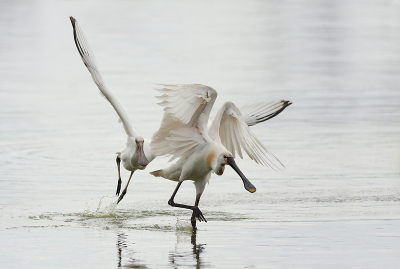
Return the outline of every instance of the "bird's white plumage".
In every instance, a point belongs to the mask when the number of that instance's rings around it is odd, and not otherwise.
[[[157,98],[163,101],[159,104],[164,107],[164,116],[160,128],[153,136],[151,144],[152,151],[157,155],[172,155],[171,160],[178,158],[187,158],[193,151],[197,147],[202,144],[206,144],[211,139],[222,144],[234,157],[236,152],[243,159],[242,149],[253,160],[257,163],[268,166],[274,169],[279,169],[283,167],[282,163],[270,152],[266,148],[250,129],[240,110],[231,102],[226,102],[217,113],[209,129],[207,127],[210,112],[217,96],[217,92],[213,89],[207,86],[196,84],[191,84],[187,85],[164,85],[164,88],[157,90],[163,94]],[[273,103],[269,105],[260,104],[247,108],[249,115],[260,115],[266,112],[271,112],[276,105],[268,109]]]
[[[206,105],[212,106],[217,96],[216,91],[210,87],[198,84],[181,84],[177,85],[166,85],[161,89],[157,89],[162,95],[156,97],[163,101],[158,104],[164,107],[164,111],[170,115],[174,121],[177,121],[183,124],[187,124],[191,123],[201,124],[201,122],[197,122],[198,117],[202,112]],[[202,107],[201,111],[198,110]]]
[[[197,84],[182,84],[180,85],[164,85],[164,88],[157,90],[163,95],[156,97],[162,101],[159,105],[163,106],[165,113],[159,130],[152,137],[151,147],[154,154],[159,155],[172,155],[171,160],[180,157],[186,157],[192,153],[194,148],[210,139],[207,132],[207,124],[210,112],[218,93],[210,87]]]
[[[273,154],[269,152],[263,144],[250,129],[240,110],[231,102],[225,102],[217,113],[210,127],[209,131],[210,137],[216,141],[220,141],[235,158],[236,150],[240,158],[243,158],[242,151],[246,152],[249,157],[257,163],[267,166],[274,169],[279,169],[284,168],[282,164]]]
[[[226,165],[230,166],[238,173],[244,184],[245,189],[252,193],[256,191],[255,187],[242,173],[234,161],[234,155],[236,151],[242,158],[242,149],[256,162],[276,169],[283,165],[269,152],[251,131],[240,111],[232,102],[227,102],[220,108],[209,129],[207,128],[210,112],[217,96],[217,92],[208,86],[197,85],[166,85],[159,91],[163,94],[157,98],[163,101],[159,104],[164,106],[164,116],[159,130],[154,134],[150,145],[152,152],[158,155],[172,155],[171,159],[180,158],[177,162],[166,168],[150,172],[153,176],[160,177],[179,182],[176,187],[168,203],[169,205],[193,210],[191,219],[192,227],[196,228],[196,218],[200,221],[206,221],[198,206],[203,191],[213,172],[218,175],[223,175]],[[194,206],[175,203],[174,198],[183,181],[193,179],[196,189],[196,200]],[[256,117],[256,123],[264,120]],[[256,111],[260,110],[260,106],[256,106]]]
[[[74,32],[76,44],[78,50],[85,65],[88,69],[92,76],[93,80],[98,87],[102,94],[111,104],[114,108],[123,124],[125,131],[128,136],[136,138],[138,136],[137,132],[133,128],[129,116],[125,108],[114,93],[105,83],[103,79],[97,64],[96,60],[89,44],[82,30],[79,26],[76,20],[74,18]]]

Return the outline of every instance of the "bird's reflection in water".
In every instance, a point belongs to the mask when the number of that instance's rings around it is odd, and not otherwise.
[[[210,264],[204,261],[201,256],[205,249],[205,244],[197,244],[197,235],[196,231],[188,231],[176,230],[176,240],[175,249],[171,251],[168,257],[168,262],[171,268],[207,268],[211,267]],[[118,251],[118,267],[131,268],[149,268],[142,260],[132,258],[138,255],[133,249],[133,243],[129,242],[127,234],[121,231],[118,235],[116,246]]]
[[[118,267],[135,268],[148,268],[147,266],[141,263],[140,264],[140,260],[135,259],[131,256],[134,256],[134,251],[129,248],[128,244],[127,235],[123,232],[118,234],[117,246],[118,250]],[[122,265],[122,261],[123,253],[124,251],[124,257],[128,257],[128,261],[126,264]]]
[[[201,253],[205,250],[205,244],[199,244],[196,242],[197,238],[197,231],[193,230],[189,235],[188,232],[177,231],[176,236],[177,234],[177,242],[175,248],[175,250],[171,252],[169,256],[169,260],[171,267],[175,268],[184,267],[188,266],[198,268],[203,268],[212,267],[208,263],[204,262],[201,257]],[[191,248],[192,249],[188,250],[188,244],[184,243],[189,236],[190,236]]]

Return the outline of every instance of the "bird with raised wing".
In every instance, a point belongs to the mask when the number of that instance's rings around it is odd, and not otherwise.
[[[272,168],[276,170],[283,168],[282,163],[274,156],[266,148],[250,129],[248,125],[253,125],[271,118],[278,114],[291,104],[289,101],[281,101],[277,103],[261,104],[245,107],[246,113],[244,117],[240,110],[231,102],[224,103],[214,118],[209,128],[207,127],[211,110],[217,97],[217,93],[212,87],[196,84],[185,84],[181,85],[164,85],[164,88],[157,90],[163,95],[156,97],[162,101],[160,105],[164,107],[164,115],[159,130],[154,133],[150,146],[153,153],[158,156],[163,155],[171,155],[170,162],[178,157],[178,161],[167,168],[150,172],[153,176],[160,177],[179,182],[168,202],[169,205],[192,210],[191,222],[193,229],[196,229],[196,218],[200,221],[207,221],[199,207],[200,198],[212,173],[219,175],[224,173],[225,165],[229,165],[235,170],[242,180],[246,190],[252,193],[256,191],[255,187],[245,176],[236,164],[234,159],[236,152],[242,158],[242,149],[255,162]],[[174,198],[184,180],[193,180],[197,191],[194,206],[175,203]]]
[[[118,152],[116,160],[118,171],[118,181],[116,195],[119,195],[117,203],[121,201],[127,191],[128,186],[133,174],[137,170],[143,170],[155,157],[149,146],[150,141],[146,139],[146,140],[134,130],[127,112],[125,108],[114,93],[105,83],[97,65],[94,55],[84,35],[82,30],[79,26],[76,19],[71,16],[70,19],[72,24],[75,43],[83,62],[89,71],[95,83],[104,97],[108,100],[115,110],[118,115],[127,135],[127,140],[126,147],[122,152]],[[124,189],[120,195],[122,181],[120,171],[120,162],[125,169],[131,172],[125,188]]]

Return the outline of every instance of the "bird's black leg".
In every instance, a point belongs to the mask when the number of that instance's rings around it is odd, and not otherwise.
[[[196,206],[197,210],[193,210],[192,216],[191,218],[191,222],[193,229],[196,229],[196,217],[200,220],[198,221],[204,220],[206,223],[207,221],[202,214],[198,207],[200,199],[202,193],[199,194],[197,194],[195,204],[195,208]]]
[[[122,182],[120,174],[120,164],[121,160],[119,154],[116,159],[117,166],[118,170],[118,178],[119,176],[117,187],[116,195],[119,195],[120,193],[121,186]]]
[[[196,218],[195,220],[196,216],[200,222],[203,221],[207,222],[207,221],[198,207],[199,202],[201,194],[199,195],[197,195],[196,199],[195,206],[184,205],[182,204],[178,204],[174,202],[174,198],[177,192],[183,181],[180,181],[174,191],[171,197],[168,202],[169,205],[175,207],[185,208],[188,209],[193,210],[191,221],[191,222],[193,229],[196,229]]]
[[[126,186],[122,192],[118,199],[117,204],[122,200],[125,195],[127,191],[127,189],[131,179],[134,172],[133,170],[130,175],[129,179]]]

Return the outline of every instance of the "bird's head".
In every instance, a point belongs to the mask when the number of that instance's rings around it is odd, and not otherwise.
[[[228,165],[232,167],[241,178],[244,184],[245,189],[252,193],[256,191],[256,187],[249,181],[241,171],[237,165],[231,152],[227,151],[223,151],[223,152],[219,154],[212,160],[211,165],[212,169],[217,175],[221,175],[224,173],[225,165]]]
[[[211,167],[214,173],[218,175],[222,175],[224,172],[225,166],[228,162],[228,159],[226,158],[233,158],[232,153],[231,153],[228,151],[223,151],[223,152],[217,155],[216,154],[212,154],[215,155],[212,157],[214,157],[211,163]]]

